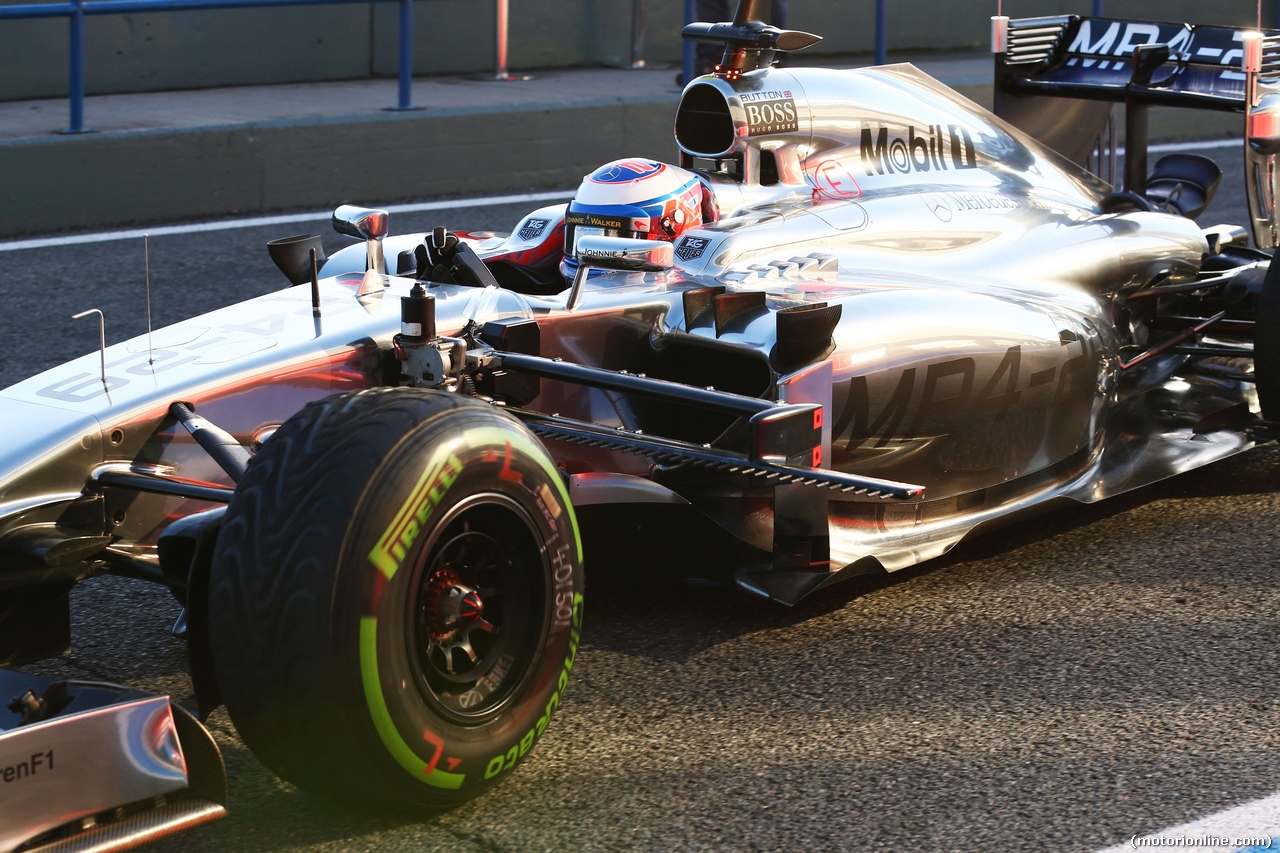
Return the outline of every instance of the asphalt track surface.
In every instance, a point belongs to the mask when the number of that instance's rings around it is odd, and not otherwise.
[[[161,851],[883,850],[888,851],[1090,851],[1280,791],[1280,615],[1280,450],[1264,448],[1101,504],[1058,512],[961,546],[944,558],[884,579],[848,582],[787,609],[726,588],[702,588],[639,577],[624,585],[588,585],[585,637],[565,703],[536,751],[502,787],[457,811],[420,821],[350,811],[279,782],[246,751],[223,711],[208,721],[228,760],[231,818],[152,848]],[[96,327],[69,315],[94,305],[105,308],[111,342],[145,331],[142,243],[134,241],[0,253],[2,384],[96,348]],[[82,583],[74,595],[74,651],[36,671],[123,682],[180,697],[189,691],[183,644],[168,634],[178,609],[165,591],[115,577]],[[304,229],[290,226],[156,238],[150,246],[155,326],[279,286],[283,282],[264,253],[266,240]],[[433,226],[511,228],[524,210],[501,207],[393,217],[393,231]],[[1213,151],[1226,170],[1225,187],[1201,222],[1245,222],[1238,149]]]

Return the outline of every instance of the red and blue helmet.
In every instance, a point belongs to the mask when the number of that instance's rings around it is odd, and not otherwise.
[[[577,268],[576,248],[578,236],[590,234],[674,242],[684,231],[715,219],[716,215],[710,191],[696,174],[682,168],[643,158],[628,158],[607,163],[585,177],[568,207],[566,215],[565,257],[560,270],[567,276],[573,275]]]

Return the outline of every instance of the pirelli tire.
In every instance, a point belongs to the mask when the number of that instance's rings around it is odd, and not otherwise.
[[[1254,360],[1256,386],[1262,415],[1269,420],[1280,421],[1280,265],[1273,260],[1269,267],[1259,298],[1255,327]]]
[[[502,780],[526,759],[559,706],[575,660],[583,610],[582,542],[563,478],[540,443],[517,420],[482,402],[447,392],[385,389],[339,395],[311,404],[282,426],[255,457],[229,506],[212,561],[208,629],[217,682],[231,719],[255,756],[282,778],[323,795],[403,811],[440,810],[468,801]]]

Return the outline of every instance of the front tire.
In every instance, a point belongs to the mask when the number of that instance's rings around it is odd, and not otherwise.
[[[214,554],[210,590],[210,639],[218,683],[229,712],[246,743],[266,766],[290,782],[329,796],[403,809],[443,809],[468,801],[505,777],[528,753],[557,709],[574,662],[582,618],[581,540],[562,477],[541,445],[518,421],[484,403],[444,392],[381,389],[331,397],[304,408],[262,447],[232,499]]]

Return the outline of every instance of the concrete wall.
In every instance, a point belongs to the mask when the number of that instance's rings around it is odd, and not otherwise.
[[[345,79],[397,73],[398,8],[394,3],[94,16],[87,21],[86,81],[89,93],[144,91],[231,85]],[[511,0],[509,64],[513,69],[627,63],[631,58],[632,4],[627,0]],[[491,70],[494,66],[494,3],[489,0],[416,0],[413,62],[417,75]],[[64,19],[0,21],[0,100],[65,96],[67,89],[68,22]],[[889,4],[890,51],[981,49],[988,43],[988,18],[997,4],[947,0],[897,0]],[[790,0],[790,26],[826,37],[811,53],[866,53],[874,48],[874,0]],[[1253,23],[1254,0],[1105,0],[1105,11],[1112,16],[1242,25]],[[679,63],[684,0],[645,0],[645,60]],[[1091,0],[1006,0],[1005,13],[1018,17],[1068,12],[1088,13]],[[1275,3],[1267,2],[1264,23],[1274,25]]]
[[[86,19],[86,86],[88,93],[128,92],[305,80],[347,79],[369,75],[370,6],[365,5],[308,7],[92,16]],[[60,19],[0,21],[0,100],[65,96],[68,88],[68,20]]]
[[[166,131],[114,132],[0,142],[0,234],[6,238],[29,232],[260,212],[284,208],[328,208],[347,201],[362,203],[463,193],[503,192],[529,188],[576,186],[582,176],[603,162],[625,156],[671,157],[671,116],[676,98],[671,94],[658,102],[639,99],[575,107],[496,111],[459,108],[334,120],[293,120],[229,127]],[[377,168],[351,168],[369,157],[369,151],[377,151]]]

